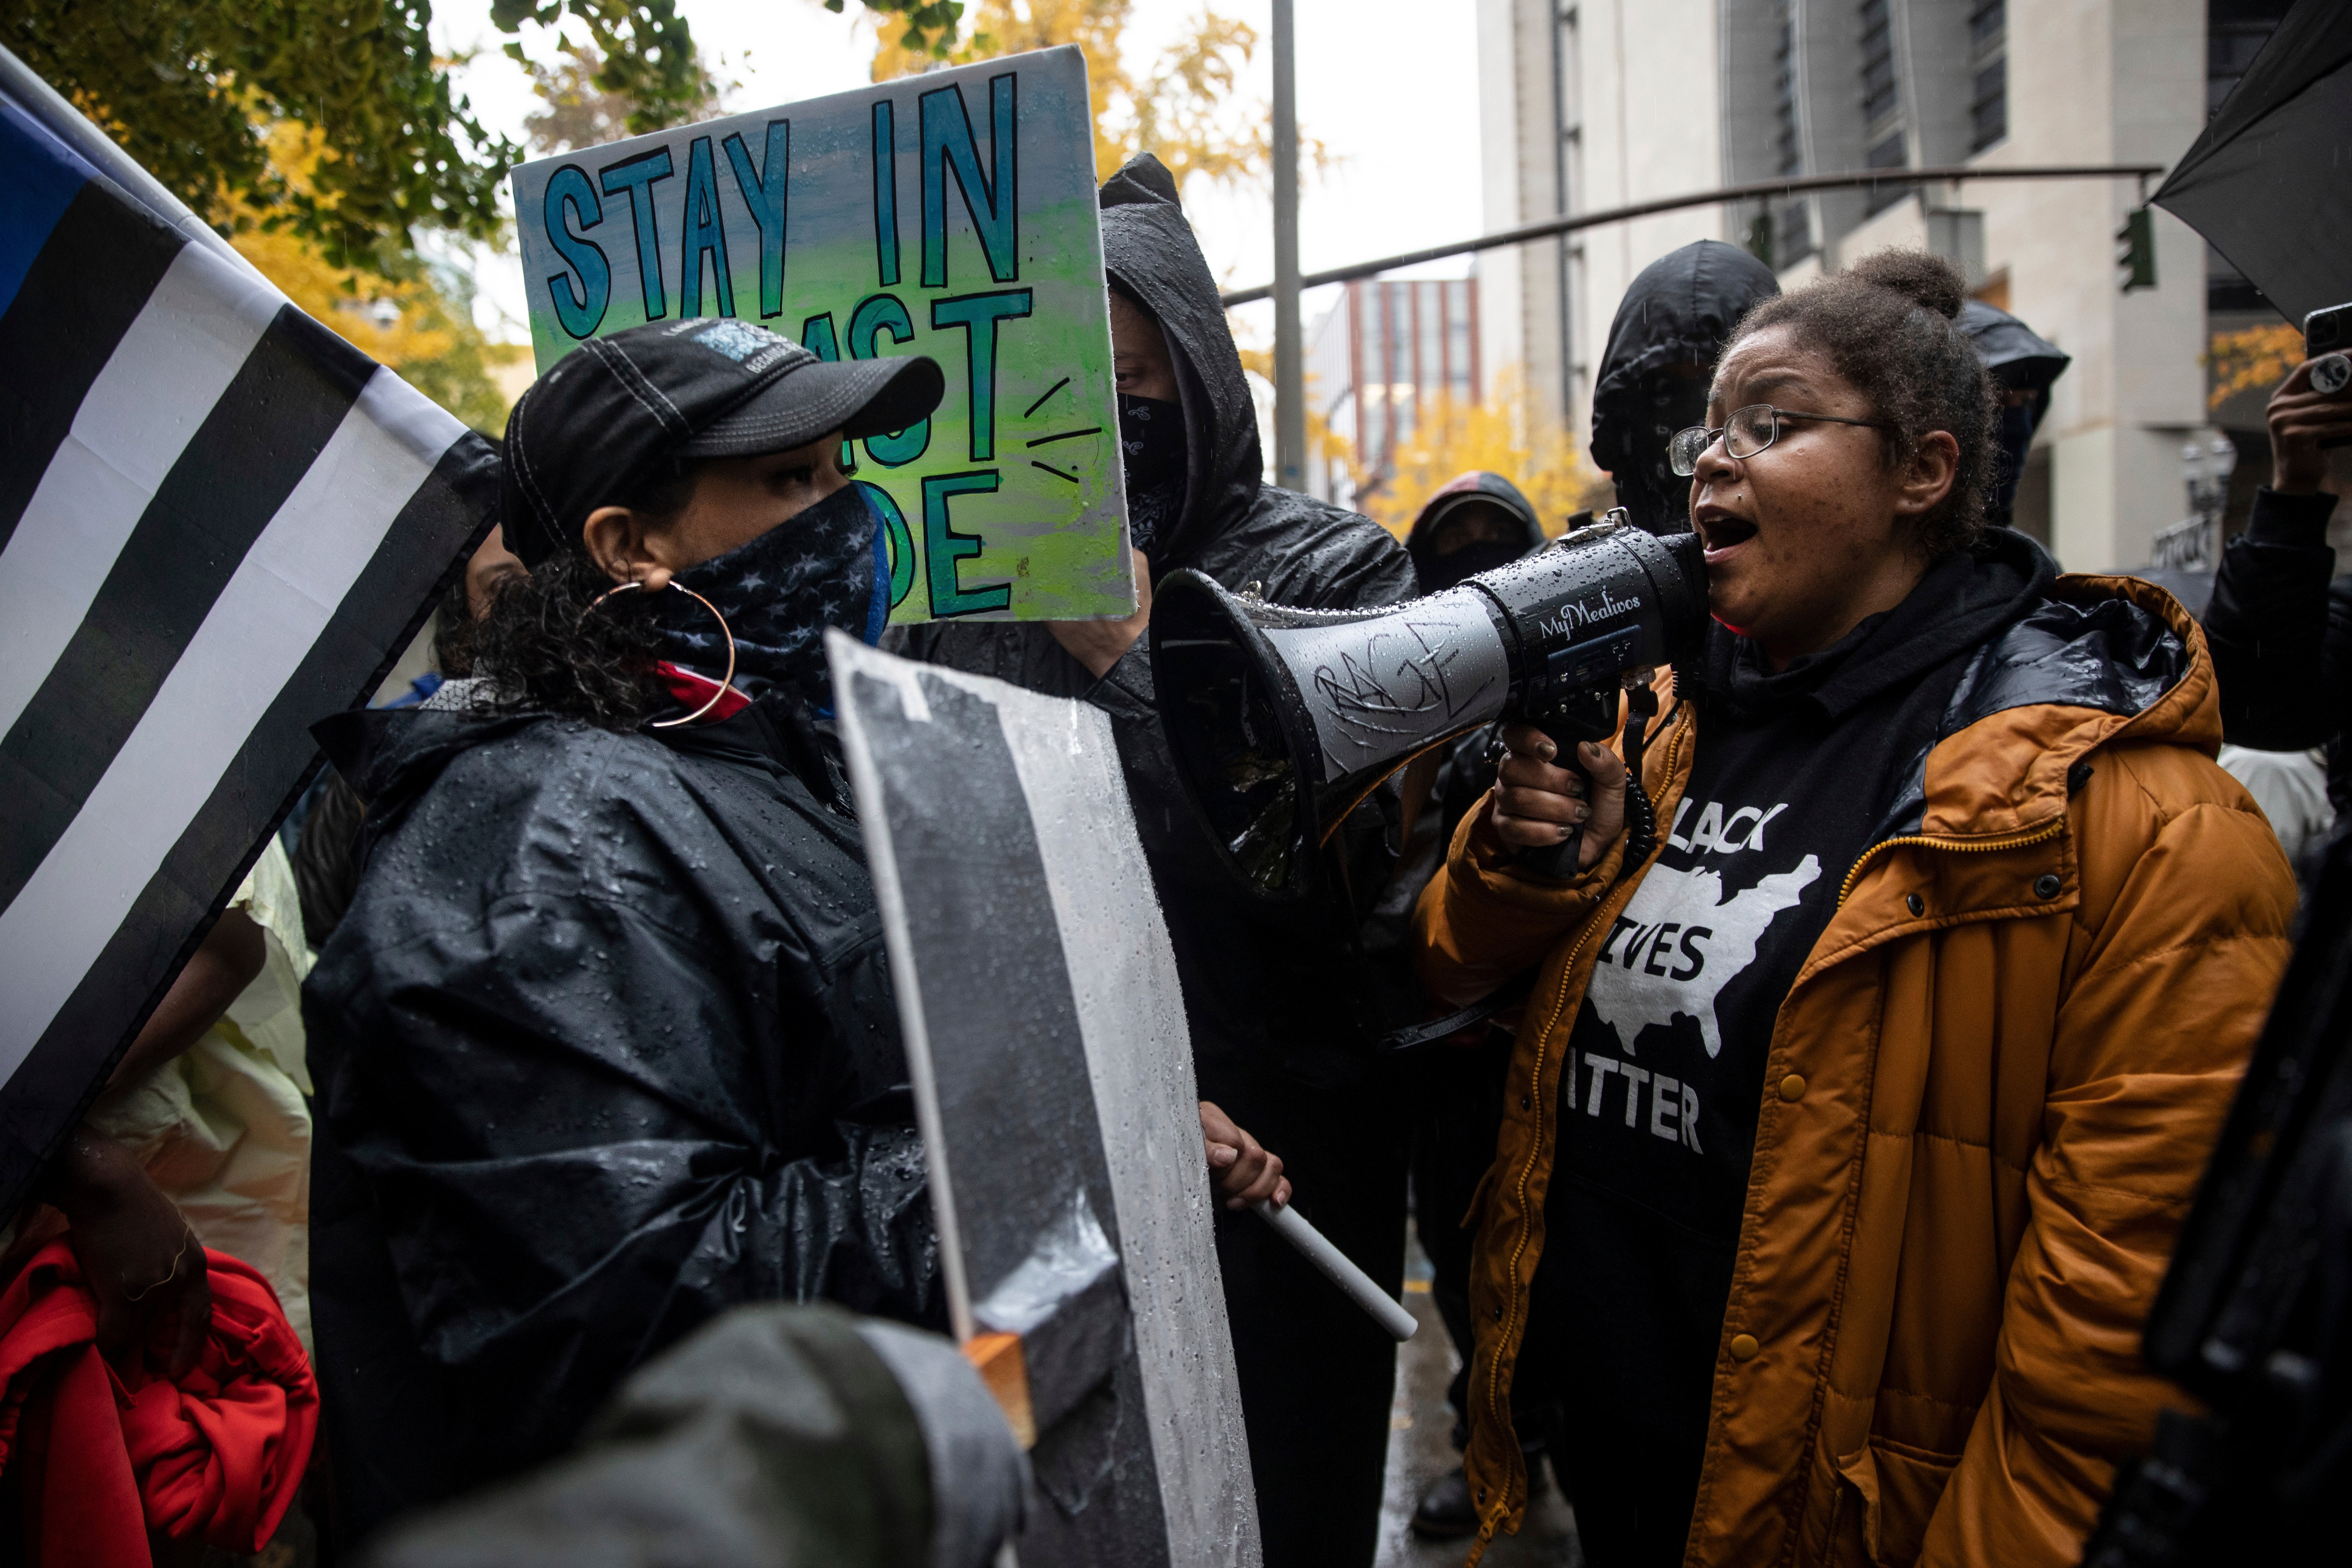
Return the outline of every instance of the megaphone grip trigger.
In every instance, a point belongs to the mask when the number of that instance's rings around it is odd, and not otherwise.
[[[1594,738],[1591,726],[1563,710],[1548,713],[1528,715],[1528,721],[1553,741],[1558,750],[1556,762],[1586,781],[1588,799],[1591,782],[1589,773],[1575,763],[1580,742]],[[1517,857],[1518,864],[1543,876],[1564,881],[1577,876],[1584,827],[1572,824],[1557,845],[1522,849]]]

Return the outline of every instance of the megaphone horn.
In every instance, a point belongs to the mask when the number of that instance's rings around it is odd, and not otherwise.
[[[1497,719],[1530,721],[1562,742],[1591,737],[1601,698],[1613,729],[1616,689],[1629,673],[1685,658],[1698,647],[1706,626],[1703,546],[1695,533],[1655,538],[1612,513],[1609,520],[1435,595],[1380,610],[1328,612],[1287,608],[1229,591],[1198,571],[1176,571],[1156,587],[1150,649],[1158,703],[1180,775],[1231,869],[1263,897],[1287,902],[1313,889],[1319,848],[1359,801],[1412,757]]]

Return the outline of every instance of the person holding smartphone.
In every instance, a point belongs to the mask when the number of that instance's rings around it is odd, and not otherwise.
[[[2343,357],[2330,354],[2300,364],[2272,395],[2266,411],[2273,464],[2270,484],[2257,489],[2247,530],[2226,546],[2203,623],[2221,689],[2221,711],[2226,737],[2231,743],[2271,752],[2328,746],[2328,796],[2340,824],[2352,810],[2352,751],[2339,739],[2352,721],[2352,576],[2340,576],[2326,531],[2338,498],[2323,487],[2329,477],[2328,449],[2352,443],[2352,384],[2342,380]],[[2306,320],[2306,339],[2331,316],[2352,317],[2350,303]]]

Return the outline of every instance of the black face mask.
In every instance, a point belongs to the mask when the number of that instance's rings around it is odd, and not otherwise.
[[[1177,520],[1185,494],[1188,446],[1181,407],[1178,403],[1118,393],[1117,402],[1122,457],[1128,495],[1130,538],[1134,547],[1149,554],[1159,536]]]
[[[1999,450],[1990,510],[2000,521],[2006,522],[2013,514],[2015,497],[2038,420],[2037,398],[2021,405],[2000,409],[1996,433]]]
[[[1517,560],[1526,552],[1525,547],[1507,541],[1481,539],[1469,542],[1454,550],[1429,559],[1430,577],[1420,584],[1424,594],[1433,594],[1455,585],[1470,577]]]
[[[831,690],[822,639],[825,629],[835,626],[872,644],[878,640],[888,609],[888,562],[880,521],[856,483],[851,483],[745,544],[676,574],[675,583],[708,599],[726,619],[736,646],[734,686],[755,700],[773,690],[824,715],[831,710]],[[716,679],[728,668],[725,642],[708,611],[685,595],[664,593],[656,598],[665,658]]]
[[[1631,394],[1635,405],[1628,421],[1633,460],[1628,470],[1612,474],[1620,504],[1625,507],[1635,523],[1654,534],[1687,531],[1691,479],[1673,474],[1669,454],[1671,438],[1678,430],[1705,424],[1709,385],[1704,378],[1654,375],[1647,378]]]

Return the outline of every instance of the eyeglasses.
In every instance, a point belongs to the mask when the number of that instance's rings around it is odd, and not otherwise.
[[[1836,423],[1883,429],[1896,428],[1890,422],[1781,410],[1767,404],[1747,406],[1731,414],[1726,426],[1716,430],[1696,426],[1675,433],[1669,443],[1671,470],[1679,477],[1694,477],[1699,458],[1720,438],[1725,442],[1727,455],[1736,459],[1750,458],[1772,445],[1780,436],[1781,421],[1794,419]]]

